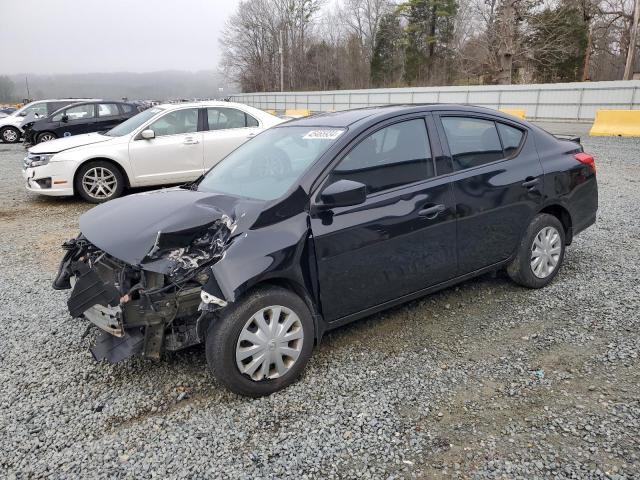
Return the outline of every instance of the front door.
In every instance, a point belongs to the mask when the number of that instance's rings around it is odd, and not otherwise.
[[[147,140],[138,135],[129,142],[129,154],[130,162],[134,172],[137,185],[175,184],[196,179],[203,173],[203,151],[202,132],[198,131],[198,108],[187,108],[168,112],[144,128],[154,130],[155,138]]]
[[[87,133],[91,132],[96,119],[95,104],[80,104],[80,105],[69,107],[60,114],[57,115],[51,120],[56,121],[60,121],[59,126],[61,132],[60,136],[70,136]]]
[[[330,322],[384,303],[444,281],[455,275],[456,263],[456,233],[453,199],[448,177],[437,177],[425,121],[432,122],[431,117],[426,116],[388,124],[367,135],[336,165],[323,185],[342,179],[357,181],[366,184],[368,195],[364,204],[311,214],[311,220],[319,277],[319,286],[323,315]]]
[[[543,174],[542,167],[532,138],[527,138],[527,130],[517,124],[486,116],[459,115],[452,112],[439,114],[444,139],[443,148],[448,149],[453,161],[454,172],[451,178],[456,205],[459,273],[464,274],[489,266],[507,259],[514,253],[526,228],[535,214],[541,207]]]

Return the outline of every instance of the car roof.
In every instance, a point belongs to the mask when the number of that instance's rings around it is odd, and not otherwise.
[[[416,112],[432,111],[437,110],[457,111],[471,113],[477,113],[490,114],[504,118],[513,121],[513,117],[493,109],[468,105],[452,104],[396,104],[371,107],[367,107],[341,111],[315,114],[310,116],[291,120],[281,125],[284,126],[306,126],[347,127],[366,120],[371,121],[391,116],[394,114],[406,114]]]
[[[86,104],[103,103],[128,104],[134,105],[130,102],[125,102],[117,100],[109,100],[96,99],[92,100],[81,100],[75,101],[61,108],[66,109],[70,107]]]
[[[65,101],[76,102],[81,103],[79,102],[94,101],[99,101],[102,99],[96,98],[57,98],[55,99],[51,99],[35,100],[29,103],[56,102]],[[25,106],[27,105],[29,104],[25,104]]]
[[[231,107],[242,108],[254,110],[256,109],[247,105],[238,103],[222,101],[198,101],[196,102],[188,102],[168,103],[164,103],[154,106],[157,107],[161,107],[166,109],[173,108],[194,107],[198,108],[209,107]]]

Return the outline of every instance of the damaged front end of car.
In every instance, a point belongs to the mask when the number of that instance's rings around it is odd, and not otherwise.
[[[114,363],[138,354],[153,359],[159,359],[164,351],[175,351],[203,342],[208,314],[226,305],[224,298],[215,296],[216,289],[210,266],[221,260],[232,241],[236,223],[230,216],[218,214],[215,219],[204,224],[172,231],[158,231],[146,254],[138,261],[129,262],[114,256],[97,246],[82,234],[64,243],[65,254],[53,284],[54,289],[73,289],[67,303],[71,317],[85,319],[100,329],[101,333],[91,351],[96,360],[105,360]],[[204,284],[209,285],[208,293],[203,291]]]

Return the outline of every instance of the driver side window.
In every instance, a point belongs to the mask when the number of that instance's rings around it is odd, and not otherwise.
[[[343,179],[360,182],[366,185],[368,194],[427,179],[435,176],[433,162],[425,123],[423,119],[415,119],[394,124],[379,130],[367,137],[352,149],[336,167],[331,174],[331,183]]]
[[[93,104],[87,104],[85,105],[81,105],[68,108],[59,113],[53,117],[52,121],[62,121],[63,116],[67,116],[69,121],[84,119],[87,119],[95,117],[95,109]]]
[[[194,108],[190,109],[186,109],[169,112],[154,122],[147,128],[153,130],[155,133],[156,137],[180,134],[193,133],[197,131],[198,119],[198,110]]]

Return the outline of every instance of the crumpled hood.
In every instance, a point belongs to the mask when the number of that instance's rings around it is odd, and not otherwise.
[[[160,233],[165,234],[187,231],[194,232],[200,227],[204,230],[217,220],[227,216],[236,223],[235,236],[251,223],[260,211],[259,205],[263,202],[246,200],[220,194],[195,191],[178,188],[173,188],[137,194],[109,201],[90,210],[80,217],[80,231],[94,245],[117,259],[133,265],[140,265],[156,244]],[[145,269],[166,274],[170,266],[166,262],[157,261],[143,264]]]
[[[35,154],[52,153],[56,153],[73,148],[112,140],[119,137],[111,137],[99,134],[100,133],[91,133],[85,134],[61,138],[41,143],[34,146],[29,149],[29,152]]]

